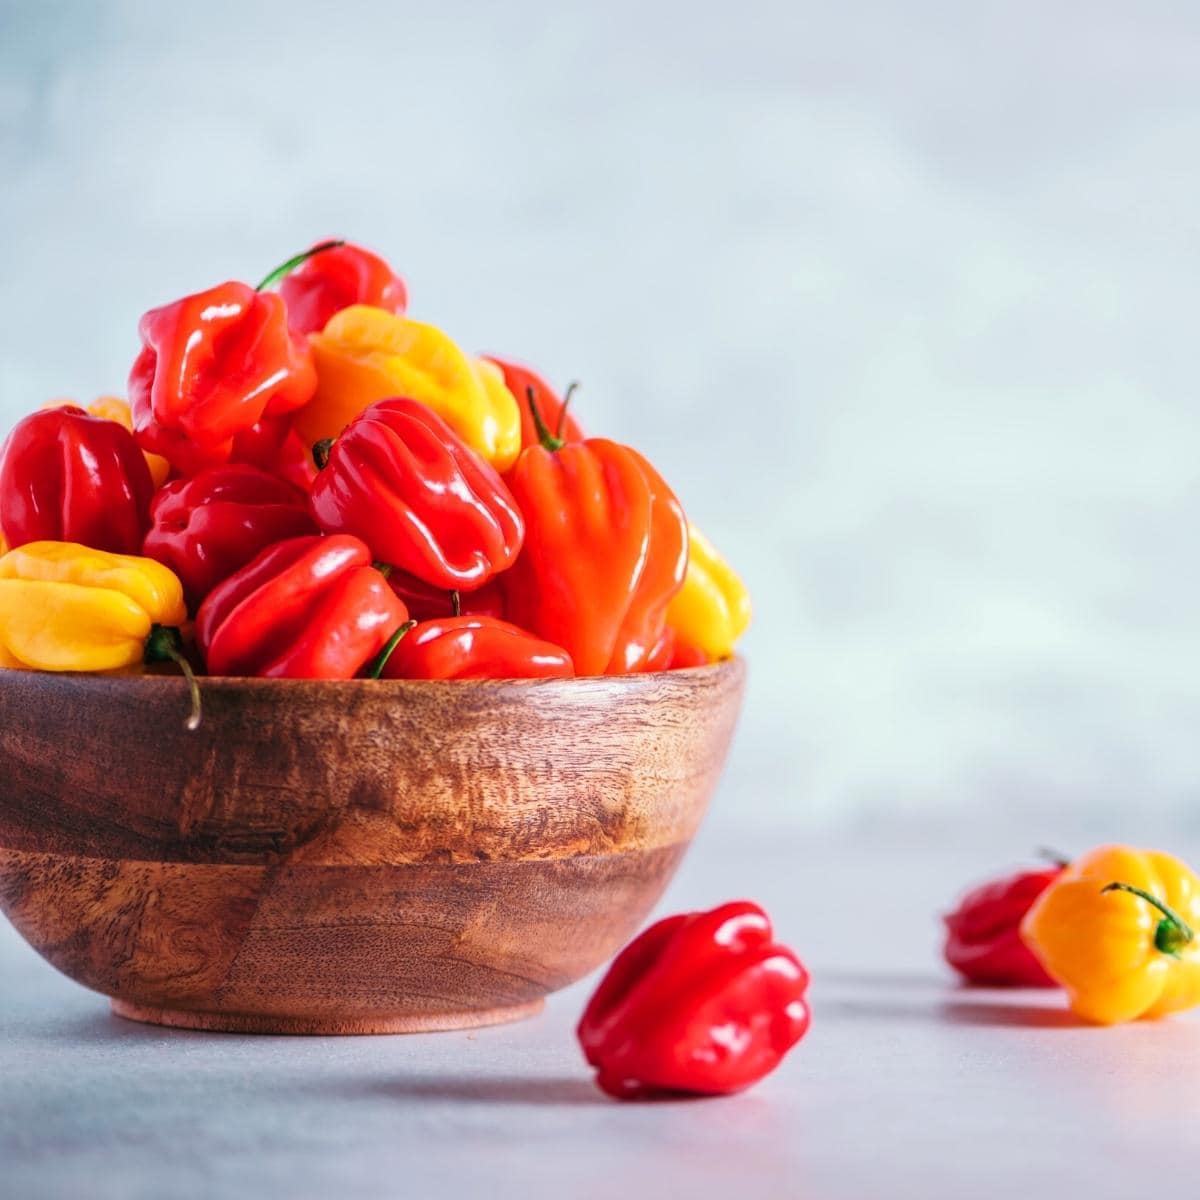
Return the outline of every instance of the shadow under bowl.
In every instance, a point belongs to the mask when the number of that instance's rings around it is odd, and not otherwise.
[[[600,966],[629,938],[659,898],[696,831],[723,765],[741,703],[745,665],[735,659],[712,666],[658,674],[534,681],[427,682],[201,679],[205,717],[198,731],[183,728],[188,702],[183,680],[167,676],[113,677],[0,671],[0,906],[31,946],[69,977],[112,998],[114,1011],[129,1018],[192,1028],[272,1033],[381,1033],[456,1028],[514,1019],[538,1011],[545,996]]]

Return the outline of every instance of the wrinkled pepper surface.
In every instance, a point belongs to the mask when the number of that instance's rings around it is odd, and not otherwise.
[[[128,402],[116,396],[102,396],[89,405],[76,405],[74,401],[66,400],[54,400],[42,407],[49,409],[67,406],[82,407],[89,415],[115,421],[131,433],[133,432],[132,414]],[[155,488],[161,487],[169,475],[171,468],[166,459],[152,453],[143,452]]]
[[[309,445],[337,436],[367,406],[383,398],[408,397],[427,405],[451,427],[463,441],[502,473],[512,464],[520,450],[520,416],[517,403],[496,374],[490,377],[446,335],[432,326],[366,305],[353,305],[335,314],[321,331],[310,338],[318,381],[315,397],[297,417],[297,428]]]
[[[310,257],[281,281],[279,291],[287,307],[289,325],[296,333],[307,334],[320,331],[336,313],[355,304],[369,305],[393,313],[404,313],[408,298],[406,285],[383,258],[359,246],[346,242]]]
[[[288,328],[286,304],[281,296],[267,289],[310,257],[333,251],[337,243],[323,243],[273,270],[256,288],[237,281],[226,282],[145,313],[138,326],[144,348],[132,367],[128,386],[135,433],[142,448],[164,456],[183,476],[230,460],[235,454],[235,440],[264,418],[278,418],[305,405],[315,393],[316,376],[307,340]]]
[[[209,594],[197,614],[196,635],[211,674],[263,677],[349,679],[382,650],[394,632],[408,620],[407,610],[372,563],[371,551],[361,540],[348,535],[297,537],[271,545]]]
[[[151,509],[152,524],[143,542],[143,554],[169,567],[181,579],[188,604],[193,610],[219,584],[275,542],[317,532],[304,491],[249,464],[228,464],[206,469],[190,479],[173,480],[157,493]]]
[[[520,512],[499,474],[464,444],[446,422],[426,406],[412,399],[386,399],[371,405],[352,421],[330,447],[311,491],[311,509],[320,527],[328,533],[353,533],[371,546],[375,557],[439,588],[468,590],[478,588],[513,562],[521,547],[524,529]]]
[[[504,594],[498,578],[471,592],[444,589],[429,584],[406,572],[378,562],[377,566],[384,570],[390,586],[405,604],[411,618],[420,621],[459,615],[504,618]]]
[[[616,674],[646,670],[665,633],[667,606],[683,583],[688,555],[687,522],[677,499],[652,466],[636,451],[603,438],[566,444],[549,433],[533,404],[542,444],[525,449],[507,481],[526,522],[525,548],[504,580],[507,614],[518,625],[567,650],[579,675]]]
[[[502,679],[568,677],[575,674],[569,655],[561,648],[544,641],[505,621],[489,617],[462,615],[418,623],[399,640],[383,667],[382,677],[396,679]]]
[[[710,541],[693,525],[689,523],[689,558],[683,585],[668,607],[667,620],[681,642],[700,651],[711,661],[729,657],[736,643],[748,628],[751,618],[751,603],[748,590],[736,572],[724,561]]]
[[[965,894],[955,911],[944,916],[946,935],[944,954],[946,962],[970,982],[991,986],[1050,987],[1055,983],[1020,937],[1020,924],[1033,903],[1062,873],[1063,865],[1027,871],[987,882]]]
[[[113,553],[137,555],[149,522],[149,509],[153,486],[146,461],[129,431],[116,421],[90,415],[77,406],[66,405],[34,412],[17,423],[0,450],[0,523],[12,548],[34,541],[74,542]]]
[[[1021,934],[1048,974],[1066,989],[1070,1008],[1084,1020],[1108,1025],[1140,1018],[1156,1018],[1200,1005],[1200,881],[1186,864],[1166,853],[1105,845],[1077,859],[1038,897],[1022,923]]]
[[[597,1086],[618,1099],[639,1099],[674,1093],[721,1094],[742,1090],[771,1072],[808,1029],[810,1016],[805,997],[809,975],[793,951],[774,942],[771,924],[763,910],[751,902],[737,901],[712,910],[669,917],[649,927],[617,956],[586,1008],[576,1031],[588,1062],[597,1070]]]

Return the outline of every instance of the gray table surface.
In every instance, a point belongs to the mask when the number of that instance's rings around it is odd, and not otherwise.
[[[542,1017],[521,1024],[471,1032],[384,1038],[263,1038],[167,1031],[113,1019],[102,998],[78,988],[40,961],[7,925],[0,929],[0,1193],[5,1197],[371,1197],[648,1195],[848,1198],[1076,1195],[1085,1180],[1092,1197],[1135,1195],[1149,1170],[1160,1178],[1193,1166],[1200,1087],[1200,1022],[1185,1019],[1105,1030],[1076,1026],[1053,994],[964,990],[956,986],[938,960],[936,912],[991,864],[1017,860],[1027,842],[1014,833],[921,839],[909,834],[744,837],[713,826],[702,835],[663,904],[663,910],[705,905],[746,893],[760,899],[813,970],[814,1023],[808,1037],[776,1074],[747,1094],[724,1100],[622,1106],[594,1090],[572,1035],[591,980],[553,997]]]

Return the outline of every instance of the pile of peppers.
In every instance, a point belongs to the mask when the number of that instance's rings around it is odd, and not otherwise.
[[[604,437],[586,437],[574,408],[535,372],[504,358],[470,355],[439,329],[408,316],[408,286],[381,256],[347,242],[330,239],[296,255],[257,283],[227,281],[153,308],[138,323],[141,345],[128,377],[128,401],[108,396],[87,407],[59,400],[19,421],[0,449],[0,665],[14,670],[135,672],[164,661],[194,673],[292,678],[482,679],[614,674],[693,667],[728,657],[751,618],[744,584],[688,519],[670,486],[639,451]]]

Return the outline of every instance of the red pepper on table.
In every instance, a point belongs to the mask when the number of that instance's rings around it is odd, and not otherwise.
[[[119,422],[90,415],[74,404],[32,413],[18,422],[0,450],[0,526],[10,548],[36,541],[69,542],[112,553],[140,555],[143,535],[149,523],[149,508],[154,489],[146,460],[131,434]]]
[[[309,259],[286,277],[280,285],[280,293],[287,306],[289,327],[296,333],[306,334],[320,331],[334,314],[354,304],[363,304],[400,314],[405,313],[408,297],[405,283],[381,257],[357,245],[343,243]]]
[[[138,326],[144,346],[130,373],[129,394],[135,433],[141,447],[167,458],[178,472],[185,475],[231,460],[236,438],[265,418],[277,418],[306,404],[316,389],[316,373],[306,339],[288,329],[285,300],[266,289],[314,254],[331,252],[333,245],[325,244],[292,259],[269,274],[257,288],[232,280],[145,313]]]
[[[1022,920],[1035,901],[1061,874],[1065,863],[1048,868],[1022,872],[983,884],[965,895],[956,910],[943,917],[947,934],[944,949],[945,960],[969,982],[992,986],[1053,987],[1055,983],[1022,940],[1019,930]]]
[[[320,442],[316,452],[326,459],[311,490],[311,507],[318,524],[327,532],[352,533],[364,539],[379,559],[442,589],[475,590],[511,564],[521,547],[524,530],[521,514],[497,472],[470,448],[429,407],[411,399],[397,398],[378,401],[359,414],[327,449]]]
[[[548,432],[535,405],[531,405],[542,443],[524,450],[507,480],[526,524],[525,548],[505,580],[507,614],[515,623],[569,651],[579,675],[616,674],[646,670],[664,632],[666,607],[683,582],[688,559],[687,519],[673,493],[650,464],[634,450],[602,438],[567,444]]]
[[[354,536],[302,536],[273,544],[211,592],[198,611],[196,635],[211,674],[298,678],[348,679],[354,677],[408,619],[405,607],[373,565],[368,547]]]
[[[771,1072],[808,1029],[810,1016],[805,997],[809,975],[793,951],[774,942],[770,920],[759,906],[740,900],[708,911],[671,916],[649,927],[617,956],[586,1008],[576,1032],[588,1062],[597,1069],[597,1086],[618,1099],[639,1099],[680,1093],[723,1094],[742,1090]]]
[[[575,674],[569,655],[562,649],[538,638],[505,621],[487,617],[463,615],[420,622],[402,636],[382,667],[382,677],[397,679],[501,679],[569,677]]]
[[[182,582],[188,603],[192,610],[218,585],[269,546],[282,540],[318,532],[308,509],[308,497],[296,487],[250,464],[228,464],[207,469],[190,479],[170,481],[157,493],[152,506],[152,525],[143,542],[143,554],[170,568]]]
[[[507,388],[518,401],[521,414],[521,449],[540,444],[540,438],[528,402],[531,390],[539,413],[546,426],[565,442],[582,442],[585,436],[578,422],[568,406],[575,384],[568,387],[565,398],[560,398],[544,379],[530,368],[493,356],[483,356],[500,368]]]

